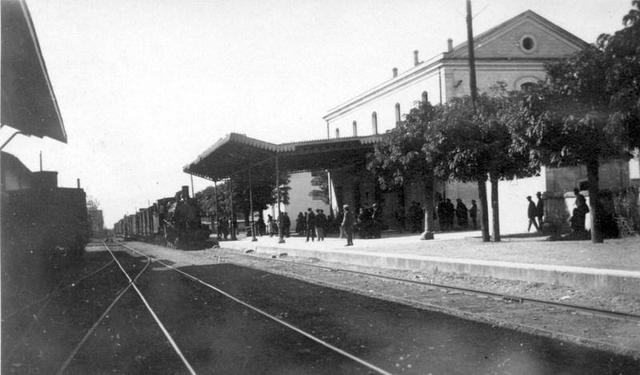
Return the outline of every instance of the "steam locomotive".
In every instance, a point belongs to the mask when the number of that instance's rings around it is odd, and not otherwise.
[[[143,241],[179,249],[201,249],[216,246],[218,241],[210,237],[211,231],[208,225],[202,223],[202,216],[195,199],[190,197],[188,185],[183,187],[172,197],[158,199],[152,206],[140,209],[134,214],[125,216],[114,225],[114,233],[126,241]]]

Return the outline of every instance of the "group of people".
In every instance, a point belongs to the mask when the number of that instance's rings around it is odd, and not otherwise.
[[[273,216],[268,214],[266,223],[262,220],[262,216],[259,217],[259,223],[258,230],[261,235],[268,235],[271,237],[279,235],[279,226],[282,226],[282,233],[283,237],[290,237],[291,220],[287,212],[282,212],[278,220],[276,220]]]
[[[217,221],[217,236],[218,240],[223,240],[221,239],[227,240],[230,234],[232,239],[237,233],[238,224],[236,219],[231,220],[226,217],[219,217]]]
[[[324,241],[329,222],[329,220],[322,209],[316,209],[315,214],[312,208],[308,208],[304,215],[301,211],[298,215],[296,226],[296,230],[299,234],[304,233],[307,243],[310,239],[313,243],[316,238],[320,241]]]
[[[382,209],[378,205],[376,202],[369,208],[360,208],[356,219],[355,228],[360,238],[381,238],[381,233],[384,228]]]
[[[573,190],[575,198],[574,206],[569,221],[571,231],[575,233],[582,233],[586,232],[585,221],[586,214],[590,212],[589,206],[587,205],[586,198],[580,193],[580,189],[576,188]],[[533,201],[531,196],[527,196],[528,204],[527,215],[529,220],[528,231],[530,231],[532,226],[538,231],[542,230],[545,204],[541,192],[536,192],[537,202]]]
[[[471,208],[467,207],[460,198],[456,198],[456,205],[454,205],[449,198],[440,197],[439,201],[436,208],[436,213],[439,225],[442,231],[452,230],[454,227],[454,218],[458,228],[465,229],[469,229],[469,221],[471,221],[471,228],[475,230],[477,227],[477,222],[478,208],[475,200],[471,200]]]
[[[585,222],[585,218],[586,214],[590,211],[588,206],[586,202],[586,198],[580,192],[578,188],[574,189],[575,201],[575,207],[572,212],[572,215],[570,219],[570,227],[573,232],[580,233],[586,231]]]
[[[533,201],[531,196],[527,196],[528,205],[527,214],[529,222],[528,223],[528,232],[530,231],[532,226],[535,227],[536,231],[541,231],[543,222],[544,210],[544,201],[541,192],[537,192],[536,195],[537,199],[537,203]]]

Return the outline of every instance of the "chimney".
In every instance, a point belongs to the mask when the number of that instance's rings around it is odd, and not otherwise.
[[[394,67],[392,70],[393,72],[393,78],[394,78],[398,76],[398,69]]]
[[[420,63],[419,60],[419,55],[418,57],[419,51],[417,50],[415,50],[413,51],[414,55],[414,66],[416,66]]]
[[[452,52],[453,50],[453,41],[450,37],[447,41],[447,52]]]

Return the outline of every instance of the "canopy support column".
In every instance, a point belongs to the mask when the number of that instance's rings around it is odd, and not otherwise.
[[[250,211],[251,219],[250,217],[251,222],[252,242],[258,241],[257,240],[255,232],[255,225],[253,207],[252,187],[251,168],[251,164],[248,171],[249,178],[249,182],[250,207]]]
[[[277,201],[278,215],[277,217],[278,235],[279,238],[278,243],[285,243],[283,229],[283,216],[281,212],[281,199],[279,179],[279,168],[278,157],[276,153],[275,160],[276,189],[277,195]]]
[[[219,240],[220,238],[221,228],[218,226],[221,224],[219,218],[218,207],[217,186],[216,180],[213,180],[214,192],[214,212],[211,219],[212,221],[212,230],[216,229],[216,235]]]
[[[231,240],[237,240],[236,233],[236,226],[234,225],[236,222],[233,207],[233,196],[232,179],[233,178],[229,177],[229,191],[230,211],[229,226],[231,233]]]

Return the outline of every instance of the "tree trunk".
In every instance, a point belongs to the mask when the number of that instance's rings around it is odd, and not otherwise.
[[[480,203],[481,215],[481,227],[483,242],[490,242],[490,236],[488,226],[488,205],[487,200],[486,181],[486,177],[478,182],[478,190]]]
[[[499,214],[499,206],[498,183],[498,179],[491,179],[491,204],[492,210],[493,232],[493,241],[497,242],[501,241],[500,233]]]
[[[429,171],[425,177],[425,202],[424,231],[421,235],[420,240],[430,240],[434,239],[434,235],[433,230],[434,226],[433,222],[434,206],[434,178],[433,171]]]
[[[589,189],[588,187],[589,195],[589,202],[591,213],[591,238],[593,243],[603,243],[603,236],[600,223],[601,219],[601,210],[598,202],[599,184],[599,162],[596,160],[587,163],[587,174]]]

